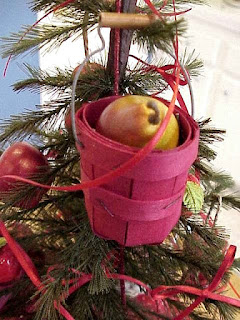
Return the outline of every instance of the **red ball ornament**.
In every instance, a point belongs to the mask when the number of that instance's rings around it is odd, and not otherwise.
[[[16,258],[12,252],[8,244],[5,244],[4,246],[0,248],[0,285],[10,284],[21,277],[22,273],[22,269],[21,266]],[[5,238],[0,238],[3,239]]]
[[[19,176],[25,178],[31,178],[41,175],[46,175],[49,171],[49,166],[48,162],[42,153],[37,149],[28,143],[24,142],[17,142],[12,145],[7,149],[5,151],[0,158],[0,177],[7,175],[14,175]],[[42,189],[35,189],[31,194],[19,201],[16,205],[22,208],[27,209],[31,208],[37,205],[41,199],[46,190]],[[6,179],[2,178],[0,181],[0,198],[4,200],[8,197],[8,193],[19,192],[19,182],[12,179]]]

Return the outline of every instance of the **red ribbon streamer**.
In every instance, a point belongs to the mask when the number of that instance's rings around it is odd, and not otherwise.
[[[162,16],[161,14],[155,7],[150,0],[144,0],[144,1],[155,15],[157,15],[162,21]]]

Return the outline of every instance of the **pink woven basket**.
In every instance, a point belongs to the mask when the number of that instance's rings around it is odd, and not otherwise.
[[[85,202],[91,226],[94,233],[103,238],[117,241],[120,245],[131,246],[161,243],[171,231],[179,219],[181,212],[182,201],[189,169],[196,158],[198,151],[199,129],[195,121],[186,113],[176,106],[175,111],[179,119],[181,141],[177,148],[167,151],[154,150],[140,162],[121,176],[112,180],[108,183],[91,189],[84,190]],[[120,98],[115,96],[101,99],[83,106],[76,114],[76,126],[78,137],[84,146],[77,145],[81,158],[81,178],[82,182],[95,179],[115,169],[133,157],[138,150],[111,140],[97,133],[95,129],[96,122],[104,109],[114,100]]]

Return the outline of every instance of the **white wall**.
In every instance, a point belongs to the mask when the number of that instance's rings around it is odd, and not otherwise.
[[[196,49],[199,53],[204,62],[205,66],[203,74],[198,80],[193,81],[193,85],[196,102],[196,113],[197,117],[206,116],[212,118],[212,122],[216,127],[226,129],[227,133],[224,142],[217,144],[216,148],[218,156],[215,162],[216,167],[230,173],[237,183],[236,188],[239,192],[240,180],[240,128],[239,124],[240,112],[240,71],[239,67],[240,47],[240,2],[235,0],[211,0],[212,7],[199,7],[195,10],[189,13],[189,36],[186,40],[187,45]],[[238,246],[236,257],[240,257],[240,242],[239,235],[240,213],[233,210],[226,211],[222,209],[219,215],[218,224],[224,225],[229,234],[229,243]],[[237,5],[231,6],[226,5],[227,1]]]
[[[195,10],[189,13],[189,37],[186,43],[191,47],[195,48],[204,62],[205,66],[203,76],[193,82],[196,101],[196,113],[198,118],[203,115],[211,117],[216,127],[222,128],[227,130],[225,141],[217,146],[217,150],[219,155],[216,161],[216,166],[220,169],[226,170],[234,177],[238,184],[240,184],[240,168],[239,164],[240,156],[240,128],[239,124],[240,110],[239,100],[240,96],[240,71],[239,67],[240,47],[240,8],[227,6],[223,1],[216,1],[216,5],[211,7],[199,7]]]

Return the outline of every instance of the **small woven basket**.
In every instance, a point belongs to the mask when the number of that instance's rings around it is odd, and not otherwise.
[[[192,117],[176,106],[175,113],[178,117],[180,128],[180,146],[168,151],[154,150],[141,161],[122,175],[101,186],[84,190],[85,202],[92,230],[97,236],[107,239],[117,241],[120,245],[132,246],[161,243],[171,231],[179,219],[181,212],[182,201],[189,169],[196,158],[198,152],[199,130],[198,126]],[[76,113],[76,123],[77,135],[83,146],[76,144],[81,157],[81,178],[82,182],[95,179],[117,168],[135,155],[139,149],[123,145],[100,135],[95,129],[97,121],[104,109],[119,96],[111,96],[85,105]]]

